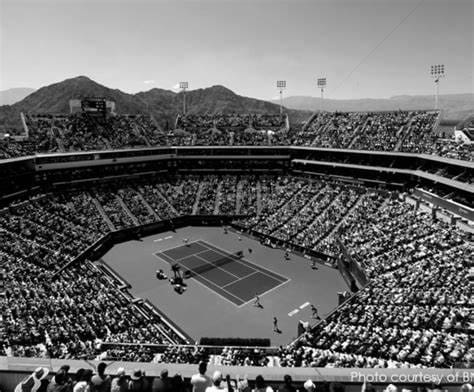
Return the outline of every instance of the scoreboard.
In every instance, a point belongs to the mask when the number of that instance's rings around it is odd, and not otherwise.
[[[82,111],[92,114],[96,114],[100,116],[106,116],[107,109],[106,100],[103,98],[85,98],[81,100],[81,105]]]

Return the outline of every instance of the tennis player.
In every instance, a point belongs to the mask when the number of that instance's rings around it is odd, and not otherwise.
[[[276,332],[280,332],[279,328],[278,327],[278,319],[275,317],[273,317],[273,331]]]
[[[254,306],[258,307],[262,307],[258,293],[255,294]]]

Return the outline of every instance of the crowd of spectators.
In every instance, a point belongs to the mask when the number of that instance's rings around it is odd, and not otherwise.
[[[18,158],[24,156],[34,155],[37,151],[35,145],[28,141],[24,141],[20,142],[9,138],[4,139],[0,139],[0,159],[7,159]]]
[[[315,146],[329,148],[348,148],[357,133],[356,133],[366,120],[367,114],[363,113],[343,113],[337,112],[333,114],[324,113],[321,118],[316,118],[315,124],[310,124],[310,129],[313,130],[312,135],[313,140],[310,145]]]
[[[222,215],[236,215],[236,211],[237,207],[236,203],[237,197],[237,185],[238,177],[229,175],[222,178],[218,186],[218,192],[217,203],[216,207],[215,212]]]
[[[0,345],[7,355],[71,358],[94,357],[99,355],[137,360],[197,363],[209,354],[200,348],[171,347],[164,352],[158,353],[145,346],[141,351],[127,346],[101,349],[102,343],[151,343],[168,344],[185,343],[162,319],[137,303],[121,288],[122,284],[104,274],[92,263],[87,260],[57,272],[86,248],[112,230],[188,214],[230,214],[247,215],[236,222],[240,227],[286,243],[337,255],[344,247],[348,256],[364,270],[371,283],[296,342],[271,357],[261,351],[228,349],[211,357],[216,363],[261,366],[365,366],[369,367],[420,366],[448,367],[460,363],[472,363],[474,356],[471,342],[472,326],[472,290],[466,274],[468,264],[473,258],[472,238],[455,227],[432,218],[431,214],[418,211],[394,194],[355,185],[321,179],[286,176],[180,175],[117,183],[88,190],[71,190],[36,196],[13,202],[0,212],[0,263],[5,275],[5,295],[0,298],[0,305],[4,326],[0,331]]]
[[[157,216],[149,206],[150,205],[144,203],[143,196],[139,192],[134,189],[130,187],[124,187],[126,188],[121,188],[117,191],[117,195],[123,200],[125,206],[133,215],[140,224],[144,224],[151,223],[157,220]]]
[[[310,249],[314,248],[324,236],[329,234],[343,218],[351,207],[357,202],[360,189],[354,190],[354,188],[342,186],[335,184],[328,184],[321,204],[316,206],[305,219],[313,219],[310,223],[296,234],[294,240],[296,244]]]
[[[128,227],[133,226],[134,223],[131,217],[127,212],[121,205],[119,196],[116,192],[107,190],[97,190],[94,194],[95,199],[99,202],[101,207],[116,229],[122,229]]]
[[[250,218],[238,221],[239,225],[244,228],[285,243],[288,247],[296,246],[325,253],[331,256],[338,252],[332,241],[335,236],[325,237],[335,233],[336,229],[342,224],[348,213],[365,195],[368,189],[360,187],[344,185],[338,182],[318,181],[310,181],[303,179],[292,179],[287,183],[283,182],[284,186],[277,189],[263,187],[264,201],[261,213]]]
[[[364,127],[361,128],[357,135],[357,137],[351,148],[358,149],[364,149],[386,151],[393,151],[395,150],[403,132],[410,118],[410,113],[406,112],[382,112],[378,113],[369,113]]]
[[[437,133],[435,129],[439,116],[438,112],[418,111],[388,111],[386,112],[323,112],[315,114],[304,126],[295,125],[289,130],[286,124],[286,116],[267,114],[237,114],[195,115],[178,116],[175,126],[166,132],[159,128],[151,117],[144,115],[121,115],[111,116],[102,121],[92,116],[84,114],[64,115],[25,115],[25,121],[29,131],[28,140],[24,141],[6,140],[0,141],[0,159],[10,158],[32,154],[36,152],[67,152],[110,149],[139,148],[176,145],[188,146],[197,145],[295,145],[334,148],[386,151],[397,151],[438,155],[454,159],[473,160],[473,147]]]
[[[415,114],[411,119],[408,133],[404,139],[400,149],[402,151],[420,153],[425,153],[430,151],[432,145],[437,143],[438,137],[434,134],[433,129],[434,124],[437,118],[437,113],[422,113],[424,112]]]
[[[126,295],[89,261],[67,269],[55,278],[50,270],[11,256],[7,253],[0,253],[7,279],[5,285],[5,293],[0,303],[4,323],[0,337],[1,345],[6,355],[63,358],[89,358],[95,354],[102,341],[138,342],[147,341],[158,343],[184,343],[159,317],[147,314],[132,302],[132,298]]]
[[[285,120],[285,116],[266,114],[248,114],[192,115],[178,116],[176,124],[176,129],[170,132],[170,135],[177,144],[192,145],[277,145],[288,144]]]
[[[274,130],[278,130],[285,126],[285,116],[277,114],[229,114],[203,115],[189,114],[185,116],[178,116],[176,127],[190,132],[197,133],[207,130],[211,128],[216,128],[223,131],[230,131],[241,132],[248,128]]]
[[[287,202],[279,208],[266,207],[265,212],[269,211],[271,213],[263,213],[258,217],[259,221],[252,228],[257,231],[267,235],[272,233],[289,220],[303,207],[320,188],[320,184],[317,182],[313,182],[303,179],[301,180],[293,181],[284,187],[288,190],[287,196],[290,196]],[[265,201],[265,206],[267,206],[267,201]]]

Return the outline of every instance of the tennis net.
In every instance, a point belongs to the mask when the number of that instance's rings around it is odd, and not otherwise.
[[[234,254],[228,254],[217,260],[211,261],[206,261],[206,263],[192,268],[186,266],[182,269],[190,271],[193,274],[198,275],[196,274],[201,274],[233,262],[237,260],[241,257],[241,252],[237,252]]]

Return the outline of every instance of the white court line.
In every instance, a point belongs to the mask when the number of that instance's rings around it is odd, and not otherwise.
[[[247,278],[257,273],[259,271],[255,271],[251,273],[250,274],[243,277],[239,278],[234,281],[223,286],[222,287],[224,288],[237,282]]]
[[[291,317],[298,313],[299,311],[299,309],[295,309],[289,313],[288,314],[289,317]]]
[[[157,238],[159,239],[154,240],[154,242],[159,242],[163,240],[162,238]]]
[[[306,302],[300,306],[299,309],[303,309],[311,304],[309,303],[311,302]]]
[[[170,235],[171,236],[164,237],[165,241],[167,239],[170,239],[174,237]]]

